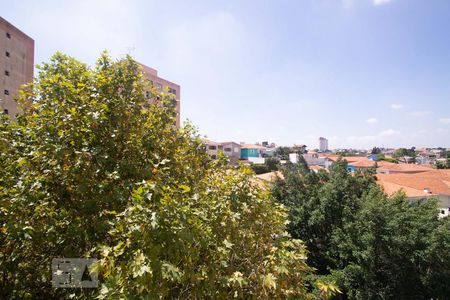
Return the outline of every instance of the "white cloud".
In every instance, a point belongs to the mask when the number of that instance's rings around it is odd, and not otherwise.
[[[398,110],[403,108],[405,107],[401,104],[391,104],[390,107],[395,110]]]
[[[411,133],[411,138],[415,139],[416,138],[425,136],[428,132],[429,131],[425,129],[421,129]]]
[[[378,119],[373,117],[368,119],[367,118],[366,123],[367,123],[371,124],[379,122],[378,121]]]
[[[354,0],[342,0],[343,8],[346,10],[352,9],[354,5]]]
[[[391,2],[391,0],[372,0],[373,4],[374,5],[376,6],[384,4]]]
[[[448,131],[448,129],[442,128],[436,128],[436,132],[440,134],[445,133],[449,132]]]
[[[383,131],[378,134],[379,137],[387,137],[397,135],[401,132],[398,131],[393,129],[388,129]]]
[[[417,117],[421,117],[427,115],[431,113],[430,111],[413,111],[409,113],[410,116]]]
[[[450,118],[440,118],[439,121],[444,124],[450,124]]]
[[[119,57],[127,53],[134,44],[142,38],[138,20],[139,12],[138,6],[128,5],[122,0],[111,0],[106,3],[102,1],[87,1],[61,2],[50,5],[39,3],[30,3],[24,8],[24,13],[28,16],[26,23],[30,24],[39,34],[36,41],[36,63],[41,63],[42,60],[48,61],[48,56],[58,51],[75,56],[75,58],[90,64],[94,63],[102,51],[107,49],[113,57]]]
[[[341,144],[345,147],[364,147],[368,148],[372,147],[376,145],[390,144],[395,143],[395,140],[400,136],[400,131],[393,129],[386,129],[374,135],[370,135],[356,136],[354,135],[345,137],[339,141],[334,142]]]
[[[214,82],[219,74],[226,72],[232,72],[233,68],[244,61],[242,47],[249,45],[246,42],[248,39],[243,28],[237,19],[232,15],[226,12],[218,12],[199,17],[193,20],[176,25],[168,30],[165,39],[167,47],[167,54],[172,60],[173,65],[191,72],[195,69],[197,73],[203,73],[206,80]]]

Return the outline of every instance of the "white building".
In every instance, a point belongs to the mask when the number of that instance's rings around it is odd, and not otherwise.
[[[319,166],[323,167],[327,169],[330,167],[333,162],[332,160],[327,157],[323,156],[319,156],[319,154],[315,152],[309,152],[302,155],[309,167],[310,166]]]
[[[299,157],[300,156],[296,153],[290,153],[289,155],[289,159],[291,163],[298,163]]]
[[[319,140],[319,150],[320,152],[324,152],[328,150],[328,140],[326,138],[322,137],[320,137]]]
[[[204,140],[204,142],[206,149],[207,153],[209,154],[212,159],[216,159],[219,152],[219,147],[220,143],[208,140]]]

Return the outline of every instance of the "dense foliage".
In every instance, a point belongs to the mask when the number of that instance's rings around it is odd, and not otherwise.
[[[450,159],[447,158],[445,161],[435,161],[435,163],[433,165],[434,168],[439,169],[450,169]]]
[[[278,169],[280,164],[280,160],[278,158],[274,157],[267,157],[269,158],[265,158],[265,160],[264,164],[252,164],[251,168],[255,173],[256,174],[261,174],[279,170]]]
[[[283,146],[279,146],[281,147],[277,147],[274,152],[275,157],[279,158],[281,160],[289,160],[289,154],[292,153],[292,149],[289,147]]]
[[[304,240],[309,250],[308,263],[318,269],[319,277],[333,278],[344,292],[340,297],[351,299],[446,299],[450,296],[450,218],[439,219],[436,201],[428,201],[423,203],[410,202],[400,193],[389,199],[376,184],[373,170],[348,174],[346,160],[337,161],[328,172],[322,170],[318,173],[311,172],[303,159],[298,164],[290,165],[283,169],[284,180],[278,180],[273,187],[273,192],[277,199],[290,209],[290,217],[289,232],[296,238]]]
[[[387,157],[382,153],[381,153],[377,155],[378,160],[380,161],[384,161],[392,163],[397,163],[398,165],[399,161],[398,160],[391,157]]]
[[[405,157],[410,157],[413,162],[414,162],[416,157],[417,157],[417,152],[415,151],[415,147],[413,147],[409,149],[403,148],[399,148],[395,150],[392,156],[397,159],[401,160],[405,160]],[[406,160],[405,162],[407,162]]]
[[[305,277],[313,271],[305,262],[307,253],[301,241],[292,239],[285,231],[286,214],[284,209],[273,201],[269,194],[251,181],[251,171],[247,169],[235,170],[222,161],[212,162],[204,152],[201,141],[192,126],[187,125],[180,129],[175,128],[174,100],[169,93],[160,92],[150,87],[140,71],[139,65],[130,58],[114,61],[104,54],[93,69],[63,54],[56,54],[49,63],[43,64],[31,91],[22,94],[21,101],[24,105],[24,112],[15,123],[0,115],[0,298],[109,298],[113,299],[160,298],[311,298],[331,295],[334,286],[319,283],[316,291],[305,283]],[[51,260],[60,257],[94,257],[100,259],[95,268],[100,272],[101,288],[92,290],[70,289],[54,289],[51,285]],[[149,91],[157,104],[149,106],[145,91]],[[32,103],[26,102],[31,96],[35,99]]]

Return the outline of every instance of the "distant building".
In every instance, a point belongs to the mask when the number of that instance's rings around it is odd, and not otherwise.
[[[224,155],[225,155],[230,158],[231,163],[234,164],[240,159],[241,153],[241,145],[235,142],[223,142],[218,146],[219,150],[219,151],[223,151]]]
[[[180,128],[180,87],[179,85],[162,78],[158,76],[157,70],[141,64],[144,75],[150,82],[150,85],[155,86],[159,90],[163,91],[165,90],[175,96],[176,104],[176,126]],[[152,103],[156,100],[152,99],[150,100]],[[150,99],[150,94],[146,96]]]
[[[229,157],[230,161],[232,164],[236,164],[239,159],[240,159],[241,151],[241,145],[235,142],[216,142],[209,140],[204,140],[206,151],[212,159],[217,159],[219,153],[223,153],[225,156]]]
[[[265,157],[267,157],[267,148],[263,146],[256,144],[241,144],[241,159],[250,161],[251,162],[258,164],[266,162],[265,161]]]
[[[33,81],[34,61],[34,40],[20,30],[4,19],[0,17],[0,103],[0,107],[2,112],[9,115],[13,118],[19,112],[19,108],[15,99],[18,95],[18,91],[22,85]]]
[[[350,173],[354,172],[357,170],[363,171],[369,168],[376,168],[377,174],[394,174],[398,173],[407,174],[411,174],[425,172],[433,170],[431,166],[422,165],[414,164],[407,164],[403,163],[399,164],[385,161],[375,161],[370,159],[370,157],[362,156],[346,156],[341,158],[344,159],[348,162],[347,168]],[[333,161],[337,161],[340,157],[339,155],[327,155],[327,158]]]
[[[320,156],[318,153],[314,152],[303,153],[302,155],[306,162],[308,166],[320,166],[328,169],[331,165],[334,162],[326,156]]]
[[[322,137],[320,137],[319,140],[319,151],[322,152],[326,152],[328,149],[328,140],[326,138]]]
[[[439,205],[439,217],[448,217],[450,214],[450,187],[448,183],[450,182],[450,170],[436,170],[430,169],[430,170],[418,173],[407,173],[385,174],[377,174],[377,183],[382,187],[386,194],[391,195],[401,190],[405,193],[407,198],[411,201],[423,202],[431,198],[438,199]]]
[[[302,154],[307,152],[306,147],[307,149],[307,145],[301,144],[296,144],[291,148],[295,151]]]
[[[254,144],[241,144],[241,159],[246,159],[254,157],[255,158],[260,157],[264,157],[265,155],[265,153],[266,147],[260,145]]]
[[[368,160],[373,161],[377,161],[379,160],[378,155],[379,154],[371,154],[367,156]]]
[[[220,143],[209,140],[204,140],[206,151],[212,159],[216,159],[218,155],[219,147]]]
[[[289,156],[289,160],[290,162],[296,164],[294,163],[298,163],[299,159],[299,154],[295,153],[290,153]]]

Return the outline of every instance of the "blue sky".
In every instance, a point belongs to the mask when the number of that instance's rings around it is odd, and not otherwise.
[[[91,65],[105,48],[117,59],[129,52],[139,61],[158,70],[159,75],[181,85],[181,119],[188,119],[198,126],[200,133],[219,141],[229,140],[252,142],[267,140],[283,145],[302,143],[316,149],[319,136],[327,137],[331,148],[347,147],[364,148],[375,146],[439,146],[450,147],[450,0],[324,0],[281,1],[136,1],[132,0],[28,1],[0,1],[1,15],[35,39],[35,62],[48,61],[54,52],[61,51]]]

